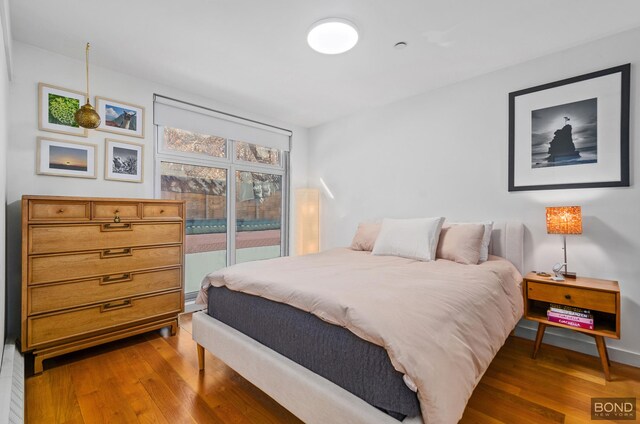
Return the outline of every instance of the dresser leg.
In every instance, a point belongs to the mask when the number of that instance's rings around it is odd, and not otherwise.
[[[205,351],[204,347],[199,344],[197,344],[197,350],[198,362],[199,370],[202,371],[204,370],[204,361]]]
[[[542,342],[545,330],[547,326],[546,324],[540,322],[539,324],[538,322],[538,328],[535,342],[534,347],[532,354],[532,358],[535,359]]]
[[[178,324],[177,318],[176,320],[171,323],[170,332],[171,336],[175,336],[177,332]]]
[[[610,381],[610,374],[608,354],[606,344],[603,336],[595,336],[595,340],[601,361],[604,372],[605,378],[608,381]]]
[[[41,374],[43,371],[43,360],[42,356],[38,355],[35,355],[34,358],[34,374]]]

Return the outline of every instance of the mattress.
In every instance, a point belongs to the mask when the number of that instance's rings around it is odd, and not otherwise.
[[[395,370],[385,349],[362,339],[346,329],[326,322],[309,313],[285,304],[221,287],[210,286],[208,290],[208,315],[228,325],[359,397],[380,410],[400,420],[407,416],[412,417],[420,414],[420,407],[417,395],[406,386],[403,380],[403,374]]]

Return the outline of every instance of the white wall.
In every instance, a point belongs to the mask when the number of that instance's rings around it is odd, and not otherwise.
[[[5,316],[6,262],[5,251],[6,253],[5,234],[5,221],[7,197],[6,196],[6,176],[7,154],[8,132],[8,116],[7,109],[9,102],[9,86],[7,65],[3,32],[4,20],[0,18],[0,241],[0,348],[0,364],[2,357],[3,347],[5,339]]]
[[[349,244],[359,221],[385,217],[410,217],[443,215],[454,220],[522,220],[526,226],[526,270],[547,270],[562,258],[561,236],[546,234],[544,208],[550,205],[583,205],[584,235],[568,237],[568,259],[570,268],[581,275],[619,280],[622,294],[622,339],[610,342],[612,359],[640,365],[640,259],[640,187],[568,190],[508,193],[507,188],[508,156],[508,93],[513,91],[626,63],[632,62],[631,133],[631,171],[633,183],[639,163],[636,139],[640,123],[636,109],[640,95],[638,83],[640,72],[640,29],[631,31],[394,103],[311,129],[309,135],[309,185],[320,187],[319,178],[323,179],[335,196],[334,201],[325,195],[322,201],[321,240],[323,249]],[[592,339],[572,332],[554,329],[544,340],[596,354]],[[530,336],[533,323],[522,322],[519,333]]]
[[[98,95],[144,106],[146,110],[145,136],[144,140],[91,130],[88,138],[60,135],[38,131],[37,113],[38,83],[43,82],[71,89],[84,90],[84,62],[76,60],[28,45],[16,42],[13,46],[14,66],[14,77],[10,92],[11,106],[10,115],[11,129],[7,155],[10,159],[7,168],[9,179],[7,188],[8,214],[8,278],[9,290],[8,313],[8,329],[14,334],[18,334],[20,310],[20,197],[25,194],[37,194],[112,197],[133,197],[152,198],[154,194],[154,146],[152,116],[153,93],[157,93],[290,129],[293,133],[291,160],[291,172],[292,188],[307,186],[306,173],[307,153],[306,148],[307,130],[302,128],[261,116],[156,83],[95,66],[91,68],[91,97]],[[62,139],[91,142],[98,144],[98,180],[35,175],[36,139],[39,135]],[[144,172],[144,184],[109,181],[103,180],[104,152],[104,141],[105,137],[140,142],[145,144]],[[96,45],[92,51],[94,57],[100,54]],[[295,251],[292,239],[291,252]]]

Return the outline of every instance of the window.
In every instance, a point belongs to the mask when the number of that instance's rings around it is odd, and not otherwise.
[[[242,161],[273,165],[280,166],[280,150],[261,146],[254,144],[239,141],[235,141],[235,145],[236,159]]]
[[[274,128],[185,104],[157,96],[154,103],[154,121],[156,133],[156,197],[186,200],[185,289],[188,298],[195,295],[204,276],[225,266],[243,262],[273,258],[288,254],[287,232],[288,214],[288,140],[290,132]]]
[[[216,136],[201,134],[175,128],[163,127],[163,133],[164,147],[168,150],[176,152],[183,152],[207,155],[213,157],[222,158],[226,157],[226,149],[227,143],[225,138]]]

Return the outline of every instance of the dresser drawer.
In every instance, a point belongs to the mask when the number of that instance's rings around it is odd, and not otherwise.
[[[179,313],[182,309],[181,294],[178,290],[174,292],[137,298],[129,298],[121,300],[103,303],[99,305],[57,313],[32,317],[28,318],[28,341],[30,348],[61,340],[86,335],[90,333],[109,329],[138,321],[149,320],[163,315]]]
[[[579,308],[612,313],[616,313],[616,297],[615,293],[589,289],[551,284],[539,283],[528,281],[528,299],[573,306]]]
[[[160,204],[154,203],[152,204],[143,204],[142,208],[143,210],[142,215],[143,219],[182,219],[182,204]]]
[[[182,288],[182,268],[174,268],[163,270],[146,272],[124,273],[103,276],[98,278],[72,282],[40,285],[34,285],[29,287],[28,315],[38,314],[58,310],[66,309],[108,301],[114,299],[136,296],[169,290]]]
[[[92,217],[96,220],[106,220],[113,221],[117,216],[122,220],[135,220],[141,218],[140,209],[140,204],[137,202],[108,202],[92,202]]]
[[[110,275],[154,268],[177,266],[182,264],[182,246],[164,246],[162,247],[128,248],[110,249],[72,254],[66,254],[35,256],[28,257],[30,273],[28,283],[35,284]]]
[[[183,238],[183,231],[181,223],[120,223],[65,225],[32,225],[29,233],[28,248],[29,254],[59,253],[64,252],[142,246],[148,245],[181,243]]]
[[[29,215],[28,219],[34,221],[40,220],[45,221],[86,220],[90,220],[90,202],[75,201],[46,201],[30,200],[28,204]]]

